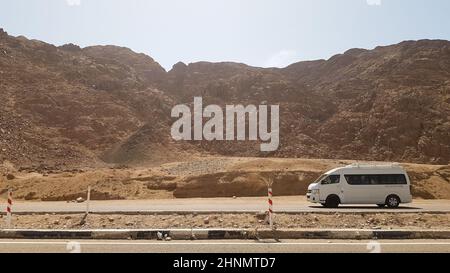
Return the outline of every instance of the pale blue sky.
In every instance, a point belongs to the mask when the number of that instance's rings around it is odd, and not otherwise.
[[[404,40],[429,39],[450,39],[450,1],[445,0],[180,0],[0,0],[0,26],[13,35],[23,35],[58,45],[72,42],[81,46],[104,44],[111,44],[124,46],[151,56],[168,70],[178,61],[190,62],[199,61],[235,61],[257,66],[284,66],[297,61],[327,58],[333,55],[355,47],[372,48],[376,46],[397,43]]]

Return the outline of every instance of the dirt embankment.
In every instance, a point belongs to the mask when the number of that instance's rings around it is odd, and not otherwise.
[[[288,172],[277,171],[269,172],[241,172],[234,171],[230,172],[218,173],[185,178],[180,186],[175,189],[174,193],[174,197],[180,198],[199,197],[218,197],[241,196],[263,196],[267,194],[267,185],[264,178],[269,177],[274,177],[273,182],[273,191],[280,195],[298,195],[305,194],[308,186],[318,176],[317,172],[292,171]]]
[[[228,197],[263,196],[267,194],[267,180],[272,178],[274,194],[279,196],[304,195],[308,185],[324,172],[333,168],[353,163],[352,161],[294,159],[227,158],[222,157],[196,158],[186,162],[177,162],[149,168],[130,168],[126,167],[114,168],[85,169],[47,173],[17,171],[11,166],[4,166],[2,180],[0,184],[0,198],[5,198],[7,189],[12,187],[16,199],[53,201],[70,201],[80,197],[85,197],[88,186],[92,187],[91,198],[97,200],[142,199],[177,198],[208,197]],[[403,164],[411,178],[414,198],[437,199],[450,199],[450,165],[435,165]]]

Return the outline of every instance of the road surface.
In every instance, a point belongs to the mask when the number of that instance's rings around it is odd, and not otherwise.
[[[450,240],[437,241],[435,240],[411,240],[389,241],[385,240],[375,241],[359,241],[335,240],[331,241],[321,240],[285,240],[278,242],[268,240],[263,242],[251,241],[242,241],[238,240],[234,241],[175,241],[170,242],[152,241],[105,241],[95,240],[83,241],[45,240],[0,240],[0,253],[117,253],[230,253],[332,253],[369,253],[373,252],[390,253],[402,253],[406,252],[411,253],[450,253]]]
[[[187,199],[140,200],[97,201],[90,201],[90,211],[102,213],[119,213],[121,212],[134,213],[176,212],[218,212],[222,213],[231,212],[247,212],[252,213],[267,209],[267,199],[262,197],[256,197],[254,198],[209,198]],[[279,213],[286,212],[331,212],[338,211],[343,213],[348,212],[439,212],[450,213],[450,200],[416,200],[412,203],[403,205],[399,208],[394,210],[388,209],[381,209],[374,205],[348,206],[342,206],[337,209],[326,209],[319,205],[310,203],[306,201],[305,197],[301,196],[291,197],[274,197],[274,210]],[[86,203],[50,202],[14,202],[13,211],[17,213],[80,213],[86,210]],[[6,206],[6,202],[3,202],[4,206]]]

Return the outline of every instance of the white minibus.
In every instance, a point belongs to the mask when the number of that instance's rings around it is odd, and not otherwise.
[[[324,174],[308,187],[307,196],[307,200],[313,203],[319,203],[326,207],[332,208],[336,208],[341,204],[375,204],[381,207],[397,208],[402,203],[412,203],[412,198],[410,186],[411,182],[405,170],[399,165],[394,163],[387,165],[370,165],[354,164],[339,168],[334,169]]]

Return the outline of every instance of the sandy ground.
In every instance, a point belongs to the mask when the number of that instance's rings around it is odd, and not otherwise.
[[[264,196],[267,191],[265,180],[269,177],[273,177],[275,182],[273,188],[278,195],[304,195],[308,185],[324,172],[333,168],[353,163],[353,161],[340,160],[310,159],[279,159],[217,157],[195,158],[189,161],[164,164],[156,167],[116,167],[91,169],[55,170],[23,170],[19,172],[10,164],[2,166],[4,176],[0,176],[0,198],[5,199],[7,188],[13,188],[16,200],[70,201],[80,197],[86,197],[86,190],[88,186],[92,187],[92,200],[99,200],[187,198],[201,197]],[[413,184],[413,194],[415,198],[436,199],[450,199],[450,165],[436,165],[402,164],[407,169]],[[15,178],[7,179],[8,174]]]
[[[263,214],[212,214],[206,215],[202,214],[140,215],[100,215],[92,214],[85,218],[83,214],[59,215],[47,214],[45,215],[22,215],[13,217],[14,228],[29,229],[120,229],[124,228],[131,229],[157,228],[155,229],[175,228],[267,228],[267,224]],[[444,214],[420,213],[415,214],[389,213],[366,213],[344,214],[337,213],[331,214],[300,213],[296,214],[276,214],[274,218],[277,228],[285,228],[289,229],[300,228],[347,228],[370,229],[394,229],[398,228],[415,229],[450,229],[450,213]],[[0,221],[0,228],[5,228],[5,215]]]

